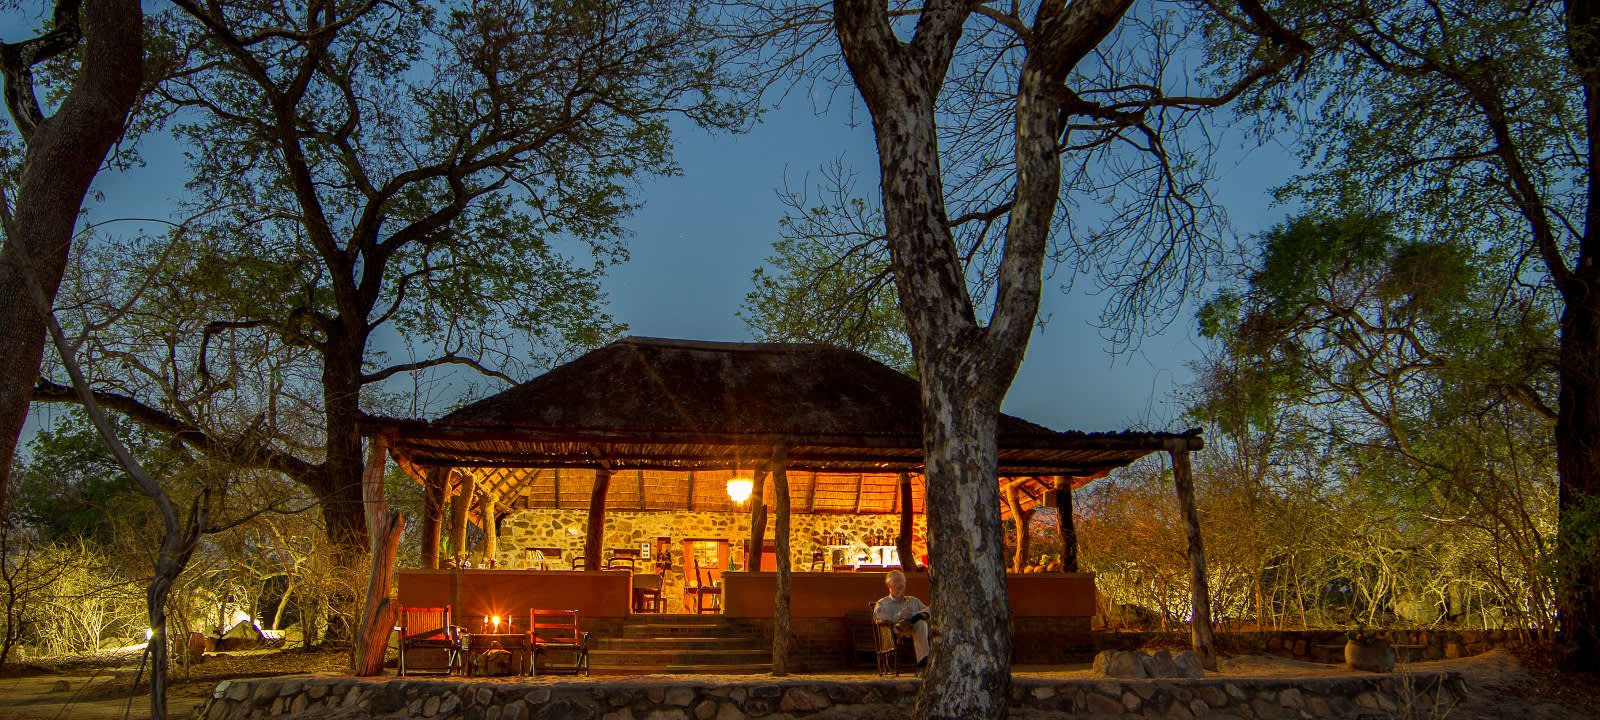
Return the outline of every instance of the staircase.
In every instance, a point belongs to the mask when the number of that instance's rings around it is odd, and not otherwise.
[[[625,622],[620,637],[596,637],[591,640],[590,663],[592,673],[610,675],[656,674],[757,674],[771,672],[771,651],[758,634],[715,615],[632,615]]]

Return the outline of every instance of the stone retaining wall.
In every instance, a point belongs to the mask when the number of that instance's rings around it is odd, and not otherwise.
[[[903,717],[909,714],[918,680],[736,677],[705,677],[574,680],[359,679],[324,675],[222,682],[194,717],[204,720],[235,720],[282,717],[357,720],[400,718],[439,718],[445,720],[563,720],[589,718],[600,720],[738,720],[745,718]],[[1220,717],[1265,720],[1341,717],[1359,720],[1430,715],[1434,708],[1448,708],[1465,690],[1459,674],[1430,672],[1410,674],[1356,675],[1306,679],[1098,680],[1056,680],[1028,677],[1013,680],[1012,711],[1048,711],[1081,714],[1091,717],[1186,718]]]
[[[1517,648],[1531,643],[1533,639],[1523,630],[1506,630],[1411,629],[1382,631],[1378,634],[1395,646],[1402,662],[1426,661],[1474,656],[1499,648]],[[1248,632],[1217,632],[1216,638],[1217,649],[1232,654],[1274,654],[1322,663],[1342,663],[1346,635],[1344,629]],[[1189,635],[1186,629],[1181,632],[1093,632],[1092,641],[1096,651],[1109,649],[1130,650],[1156,646],[1189,646]]]

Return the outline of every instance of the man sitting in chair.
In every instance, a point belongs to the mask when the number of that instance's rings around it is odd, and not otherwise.
[[[909,636],[912,640],[919,668],[924,665],[929,651],[929,628],[930,608],[919,599],[905,594],[907,581],[905,575],[898,569],[889,573],[885,581],[890,595],[877,601],[874,610],[874,619],[879,622],[892,623],[897,636]]]

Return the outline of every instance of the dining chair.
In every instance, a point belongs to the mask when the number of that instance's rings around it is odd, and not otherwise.
[[[695,614],[707,613],[705,598],[710,597],[712,601],[710,612],[715,613],[721,611],[722,603],[722,588],[713,584],[711,576],[711,569],[703,569],[699,567],[697,558],[691,554],[690,559],[695,585],[685,588],[686,595],[693,594],[695,601]]]
[[[570,665],[557,668],[557,672],[570,672],[575,675],[581,672],[586,677],[589,673],[589,644],[591,633],[580,630],[579,624],[580,616],[578,610],[530,609],[529,642],[532,648],[528,667],[530,675],[538,675],[539,655],[553,650],[572,653],[572,661]]]

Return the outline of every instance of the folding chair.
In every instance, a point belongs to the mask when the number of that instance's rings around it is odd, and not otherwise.
[[[579,614],[577,610],[530,609],[529,639],[532,650],[529,656],[529,675],[538,675],[539,654],[552,650],[571,652],[573,659],[570,667],[560,668],[557,672],[570,672],[575,675],[581,672],[586,677],[589,673],[589,661],[588,656],[590,633],[579,630]]]
[[[461,657],[460,628],[451,625],[451,606],[437,607],[410,607],[402,606],[400,610],[398,671],[400,676],[405,676],[409,670],[407,656],[409,649],[438,649],[445,651],[446,661],[443,674],[449,674],[460,666]]]

